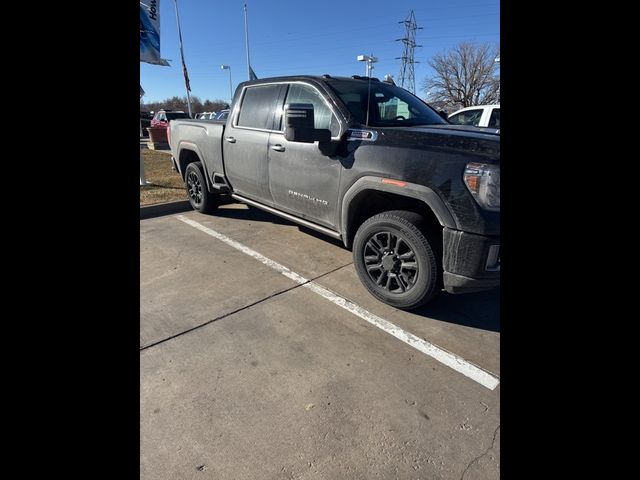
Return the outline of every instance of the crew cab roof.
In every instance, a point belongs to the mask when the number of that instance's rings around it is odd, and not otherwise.
[[[367,81],[369,78],[355,75],[352,77],[335,76],[325,75],[297,75],[293,76],[284,76],[264,78],[242,82],[241,85],[254,85],[266,83],[280,82],[301,81],[308,80],[319,82],[326,82],[331,83],[331,81]],[[380,80],[372,76],[371,80],[375,82],[380,82]]]

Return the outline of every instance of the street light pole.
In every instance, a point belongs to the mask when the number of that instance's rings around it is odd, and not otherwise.
[[[221,65],[221,69],[228,69],[229,71],[229,78],[230,98],[230,103],[229,103],[230,105],[233,99],[232,81],[231,76],[231,66],[229,65]]]
[[[366,62],[366,76],[370,78],[372,74],[372,70],[374,69],[373,63],[377,62],[379,58],[372,56],[374,55],[360,55],[356,57],[358,61],[362,61]]]

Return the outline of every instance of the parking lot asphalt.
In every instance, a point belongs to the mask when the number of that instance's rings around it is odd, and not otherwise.
[[[415,312],[403,312],[376,301],[362,286],[355,273],[350,252],[337,241],[245,205],[231,203],[209,216],[191,212],[147,219],[140,222],[140,349],[141,479],[365,478],[438,479],[499,479],[500,439],[500,386],[490,389],[449,367],[350,312],[239,249],[204,232],[207,228],[261,255],[404,330],[499,377],[499,290],[467,295],[443,295]]]

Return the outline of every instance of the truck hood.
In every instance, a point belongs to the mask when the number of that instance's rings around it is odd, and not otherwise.
[[[379,129],[381,136],[382,143],[389,144],[400,147],[423,149],[428,148],[445,149],[491,157],[499,162],[500,150],[500,139],[499,130],[459,125],[430,125],[428,126],[398,127],[388,127]]]
[[[484,127],[478,127],[467,125],[461,125],[445,124],[443,125],[420,126],[414,127],[405,127],[406,129],[410,129],[414,128],[419,129],[445,130],[448,131],[464,133],[465,132],[470,133],[474,133],[495,135],[499,135],[500,131],[499,129],[490,128]]]

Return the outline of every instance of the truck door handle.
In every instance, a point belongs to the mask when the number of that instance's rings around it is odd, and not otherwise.
[[[276,151],[281,152],[285,151],[285,147],[279,144],[278,144],[271,146],[271,148]]]
[[[226,140],[230,143],[236,143],[236,139],[234,137],[228,136],[230,137],[225,137]]]

